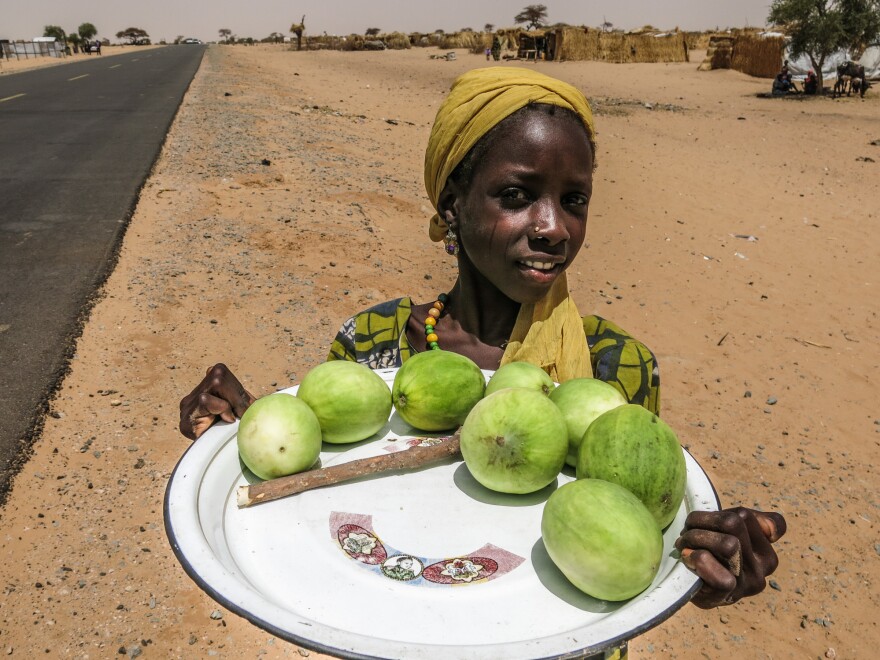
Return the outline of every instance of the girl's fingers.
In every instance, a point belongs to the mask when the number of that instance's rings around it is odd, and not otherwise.
[[[705,588],[718,594],[719,603],[728,595],[737,587],[737,579],[729,570],[720,563],[712,553],[706,550],[696,550],[687,548],[682,551],[682,562],[699,576],[705,584]]]
[[[785,534],[787,527],[784,517],[780,514],[775,512],[769,512],[753,511],[754,515],[758,522],[764,535],[773,544]]]
[[[686,550],[697,551],[704,551],[715,558],[717,563],[726,565],[728,571],[735,578],[741,574],[743,565],[742,545],[736,536],[703,529],[690,529],[683,534],[675,541],[675,547],[682,551],[683,558]]]

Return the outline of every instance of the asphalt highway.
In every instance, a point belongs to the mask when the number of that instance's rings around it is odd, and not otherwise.
[[[42,425],[48,401],[64,375],[94,295],[112,269],[119,246],[143,184],[157,158],[170,125],[204,54],[204,46],[181,45],[93,58],[0,77],[0,502],[4,501],[12,479],[29,455],[29,450]]]

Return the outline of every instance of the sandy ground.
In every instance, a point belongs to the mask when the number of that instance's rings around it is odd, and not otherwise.
[[[38,68],[75,62],[100,57],[96,54],[91,54],[80,52],[63,58],[45,57],[26,57],[7,59],[0,59],[0,75],[12,73]],[[157,45],[139,46],[118,45],[102,47],[101,57],[112,56],[135,50],[143,50],[161,47]]]
[[[427,205],[421,181],[423,150],[438,103],[455,75],[486,60],[461,52],[455,62],[431,60],[428,51],[349,53],[211,47],[190,89],[129,227],[118,264],[93,310],[43,433],[2,511],[0,649],[14,657],[136,657],[297,657],[308,654],[220,608],[188,579],[170,550],[162,525],[162,500],[168,477],[188,442],[177,433],[177,404],[214,361],[226,360],[258,396],[293,383],[323,359],[338,325],[353,312],[400,294],[431,300],[453,281],[453,263],[426,235]],[[698,60],[684,65],[609,65],[597,63],[540,63],[537,67],[577,84],[594,100],[598,116],[599,163],[586,248],[572,269],[571,280],[579,309],[605,315],[647,342],[659,356],[663,382],[663,414],[711,476],[725,504],[780,510],[791,528],[779,545],[782,564],[765,593],[737,606],[706,612],[691,606],[630,644],[633,657],[866,658],[879,646],[878,423],[876,376],[878,368],[878,178],[880,96],[876,88],[864,99],[767,100],[754,97],[770,83],[730,71],[696,72]]]

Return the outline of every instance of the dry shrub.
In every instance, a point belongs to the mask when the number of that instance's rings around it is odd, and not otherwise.
[[[435,47],[439,42],[439,35],[427,33],[411,33],[409,37],[411,44],[415,47]]]
[[[362,35],[352,34],[340,42],[339,49],[345,51],[356,51],[363,50],[363,46],[365,39]]]

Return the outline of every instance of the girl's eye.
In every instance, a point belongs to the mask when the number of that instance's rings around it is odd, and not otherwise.
[[[563,204],[570,206],[585,206],[589,203],[589,199],[586,195],[578,194],[567,195],[563,200]]]
[[[528,201],[528,197],[526,192],[518,188],[508,188],[503,190],[500,194],[501,199],[508,202]]]

